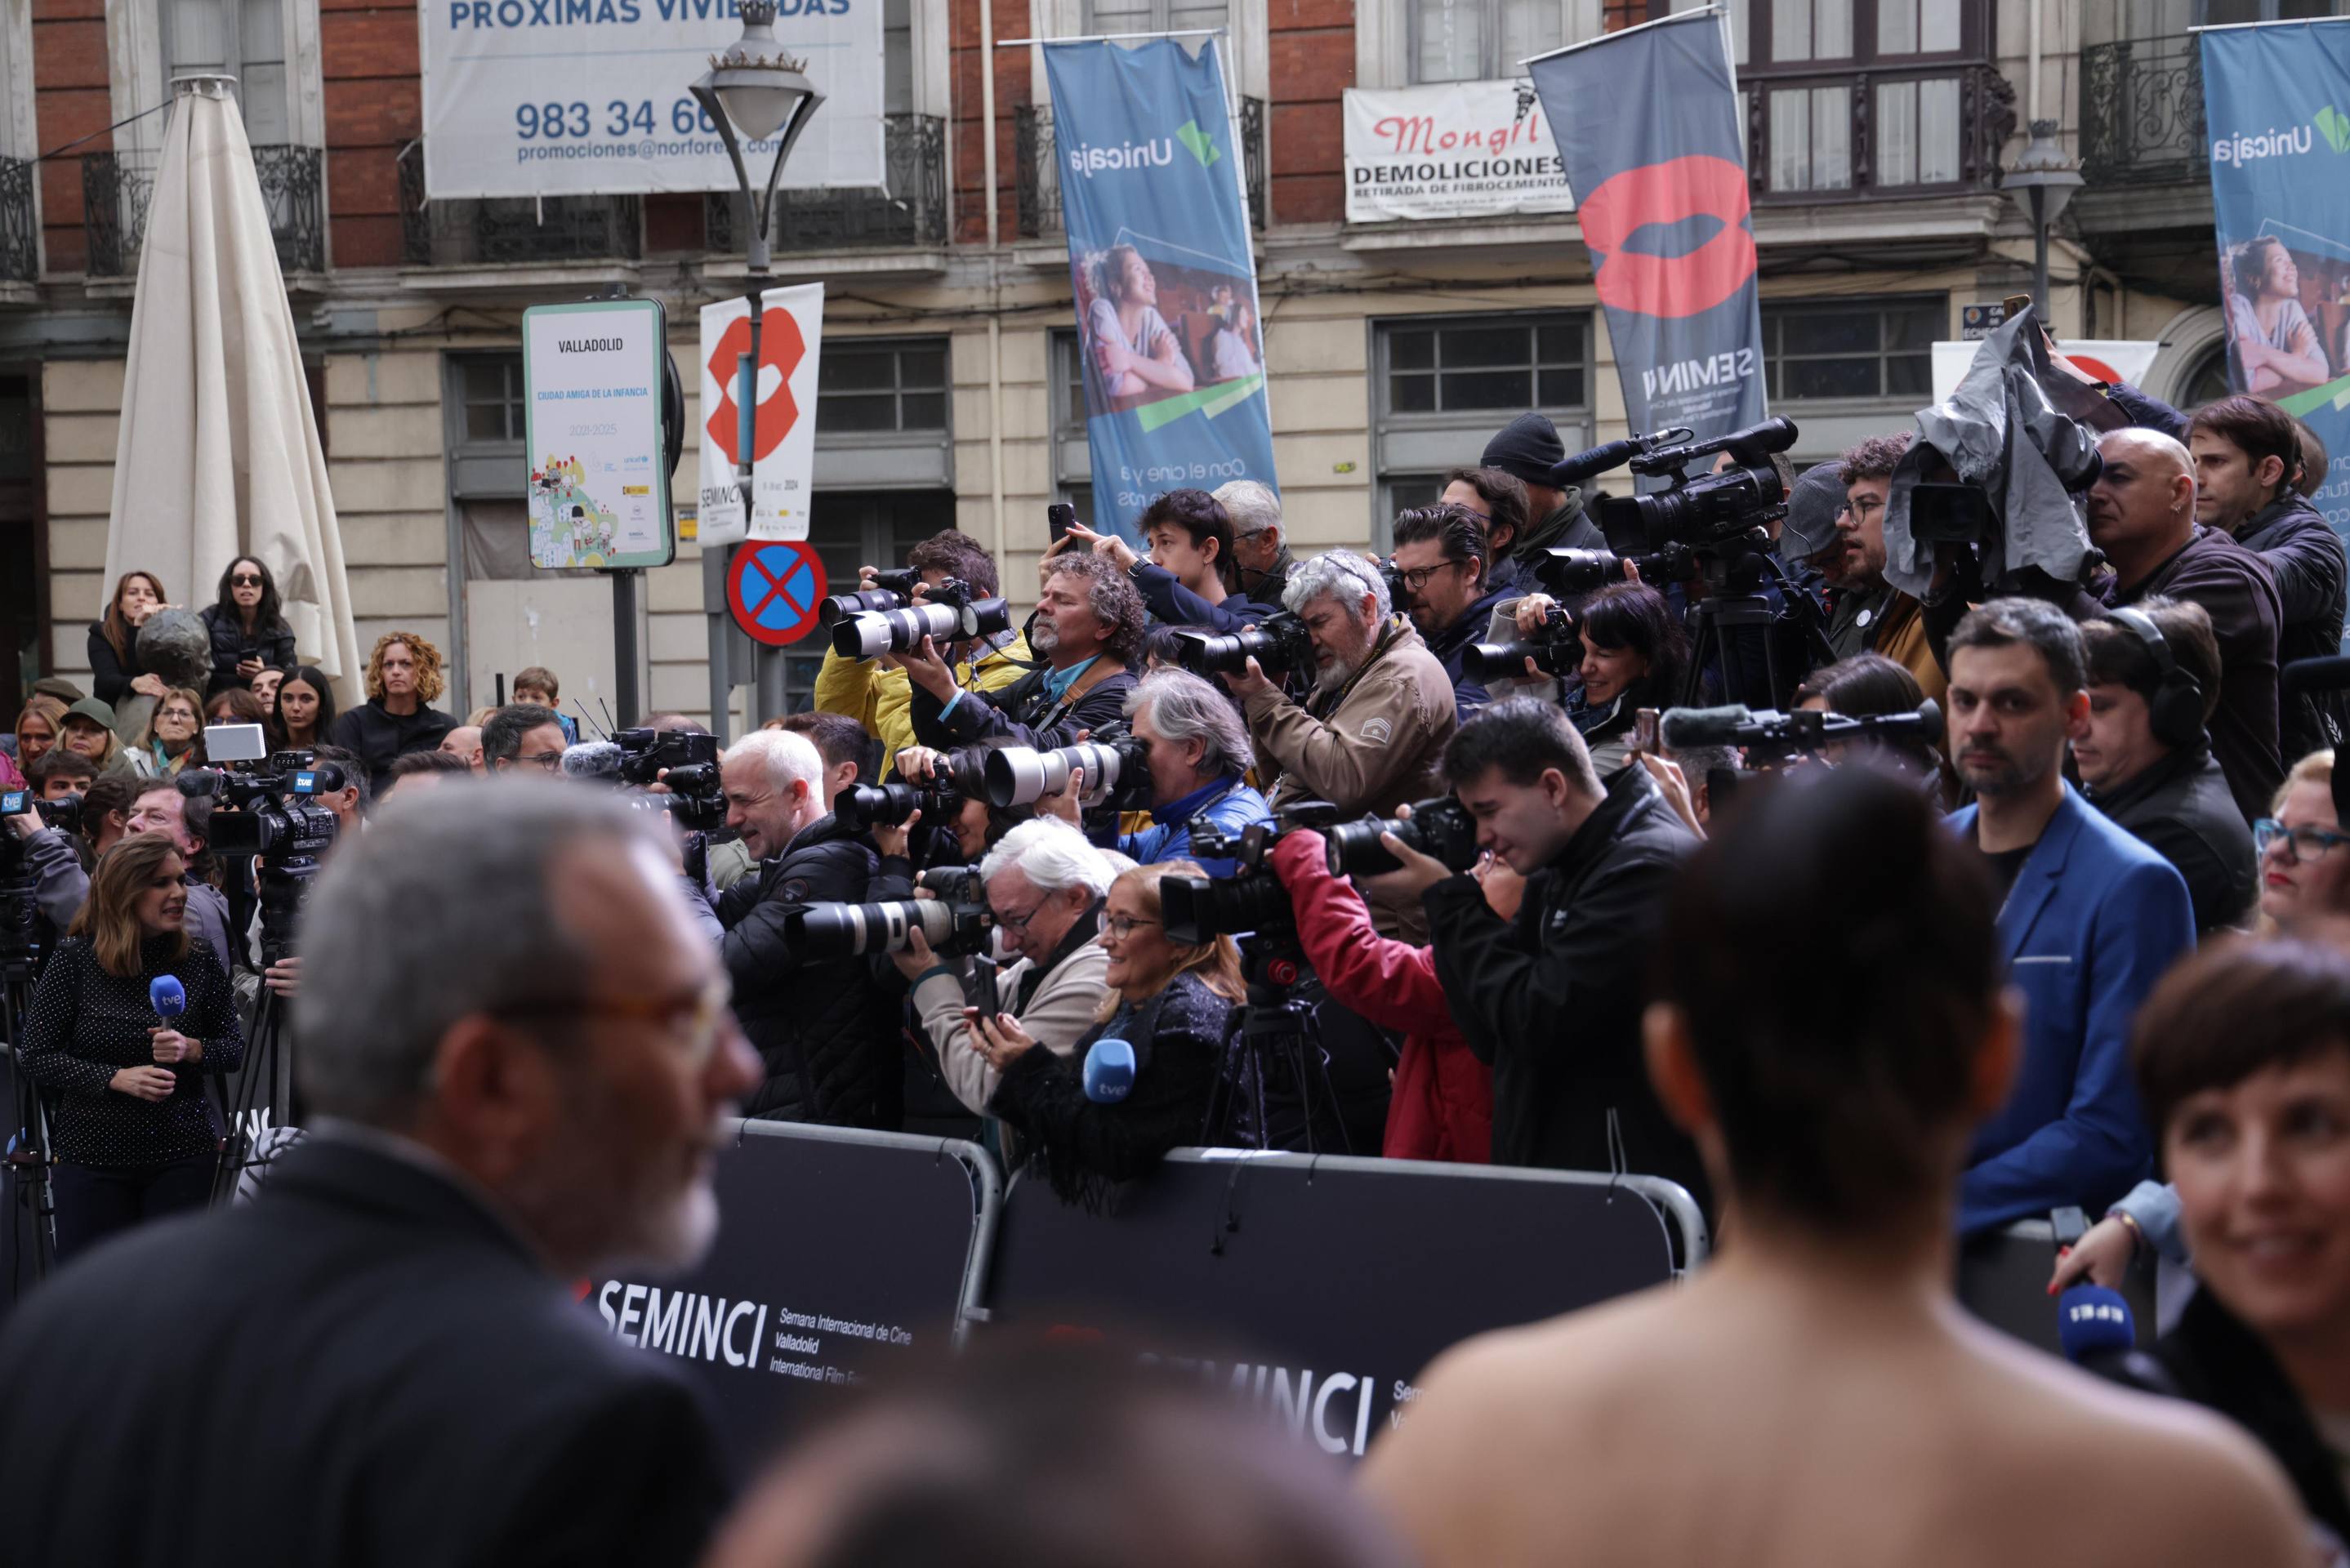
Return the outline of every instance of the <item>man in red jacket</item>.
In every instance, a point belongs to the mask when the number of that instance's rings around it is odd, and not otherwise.
[[[1286,835],[1274,848],[1273,866],[1290,896],[1305,956],[1333,998],[1377,1026],[1403,1032],[1406,1036],[1396,1069],[1381,1153],[1387,1158],[1489,1164],[1492,1119],[1492,1068],[1474,1055],[1448,1011],[1430,950],[1378,935],[1367,906],[1349,881],[1329,873],[1325,839],[1315,832],[1298,830]],[[1489,859],[1478,874],[1488,901],[1505,922],[1514,919],[1524,881],[1502,863]]]

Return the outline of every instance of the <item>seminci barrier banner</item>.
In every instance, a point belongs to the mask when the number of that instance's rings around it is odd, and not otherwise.
[[[1573,210],[1573,198],[1544,112],[1530,80],[1462,81],[1390,90],[1349,88],[1343,93],[1348,222],[1559,213]]]
[[[1046,45],[1045,50],[1080,342],[1097,526],[1136,538],[1139,515],[1160,493],[1250,478],[1274,486],[1261,320],[1239,155],[1213,39],[1193,58],[1172,38],[1129,48],[1104,42]]]
[[[425,0],[421,5],[426,190],[430,199],[606,193],[733,192],[738,184],[717,130],[685,89],[743,30],[733,0]],[[795,147],[781,181],[786,189],[864,188],[884,186],[882,64],[883,0],[781,0],[773,32],[826,98]],[[745,143],[744,159],[763,187],[776,145],[771,140]]]
[[[2350,535],[2350,21],[2336,20],[2208,31],[2199,34],[2230,380],[2233,388],[2275,402],[2305,422],[2332,453],[2332,467],[2314,502],[2336,531]]]
[[[1718,15],[1698,14],[1636,27],[1530,61],[1531,75],[1558,141],[1595,269],[1631,427],[1636,433],[1685,426],[1701,439],[1744,427],[1766,417],[1755,243],[1752,233],[1742,114]]]

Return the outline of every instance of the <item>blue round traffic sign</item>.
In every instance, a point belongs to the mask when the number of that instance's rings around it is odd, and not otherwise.
[[[735,548],[727,576],[727,601],[734,622],[753,639],[774,647],[797,642],[816,623],[818,607],[827,592],[824,566],[813,547],[803,542],[751,542]]]

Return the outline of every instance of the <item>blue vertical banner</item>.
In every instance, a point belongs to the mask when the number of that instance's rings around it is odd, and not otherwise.
[[[1136,538],[1139,516],[1156,496],[1177,487],[1211,488],[1247,478],[1276,488],[1251,232],[1242,192],[1241,150],[1234,136],[1214,39],[1193,57],[1166,37],[1129,48],[1101,41],[1044,47],[1083,366],[1096,527]]]
[[[1687,426],[1700,440],[1742,428],[1766,417],[1756,249],[1752,228],[1742,121],[1720,13],[1707,11],[1630,29],[1533,60],[1528,67],[1562,155],[1603,306],[1631,428],[1636,433]]]
[[[2314,502],[2337,532],[2350,536],[2350,21],[2334,20],[2206,30],[2199,36],[2230,387],[2274,402],[2306,423],[2332,453],[2331,468]]]

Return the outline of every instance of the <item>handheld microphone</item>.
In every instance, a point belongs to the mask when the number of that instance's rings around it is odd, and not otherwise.
[[[2116,1291],[2093,1284],[2080,1284],[2064,1291],[2058,1301],[2060,1341],[2064,1358],[2074,1365],[2095,1369],[2098,1363],[2136,1349],[2135,1319],[2127,1301]]]
[[[1087,1051],[1083,1069],[1083,1089],[1087,1099],[1095,1104],[1114,1105],[1127,1097],[1132,1088],[1137,1070],[1135,1049],[1124,1039],[1105,1038],[1097,1041]]]
[[[169,974],[156,976],[151,982],[149,995],[151,1008],[166,1025],[184,1014],[187,1003],[185,992],[180,979]]]
[[[1646,443],[1637,438],[1611,441],[1564,460],[1550,469],[1550,483],[1561,488],[1574,485],[1625,464],[1646,450]]]

